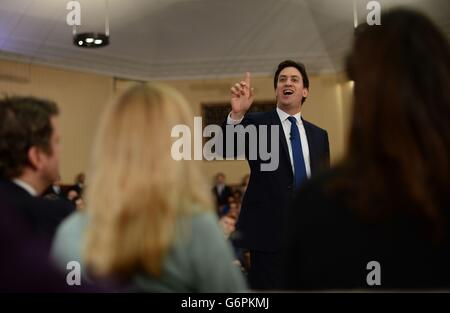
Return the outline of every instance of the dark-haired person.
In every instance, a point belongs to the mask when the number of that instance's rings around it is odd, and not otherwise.
[[[77,191],[77,192],[79,196],[83,196],[83,192],[85,188],[85,175],[82,171],[81,173],[77,174],[75,178],[75,183],[73,187],[71,188]]]
[[[311,175],[315,175],[320,169],[329,167],[329,149],[328,136],[326,131],[304,120],[301,116],[301,108],[309,93],[309,79],[303,64],[288,59],[279,64],[274,76],[274,85],[276,100],[276,109],[268,112],[247,113],[252,103],[254,98],[251,86],[250,73],[246,73],[245,79],[231,87],[231,111],[225,124],[241,125],[245,126],[253,125],[257,128],[262,125],[277,126],[279,131],[278,145],[279,149],[278,154],[279,160],[277,168],[273,171],[263,171],[260,166],[264,162],[259,155],[255,161],[247,157],[251,171],[249,182],[242,204],[242,208],[237,226],[239,236],[236,244],[240,247],[250,250],[251,267],[249,277],[251,288],[259,290],[268,289],[280,289],[281,273],[281,237],[283,216],[295,192]],[[247,149],[256,147],[257,141],[247,142]],[[268,149],[272,149],[269,138],[267,141]]]
[[[286,239],[286,255],[284,273],[287,288],[293,289],[446,288],[450,288],[450,244],[449,240],[450,202],[450,52],[448,40],[428,18],[417,12],[404,9],[397,9],[382,14],[382,26],[361,26],[357,28],[351,56],[348,60],[349,77],[354,80],[354,105],[349,150],[346,160],[335,169],[305,185],[289,215]]]
[[[220,172],[216,174],[215,179],[215,184],[212,189],[212,192],[216,201],[217,212],[219,216],[222,214],[222,209],[223,211],[224,206],[226,206],[228,202],[228,197],[232,196],[231,189],[226,183],[226,178],[224,173]]]
[[[52,237],[60,221],[74,210],[68,201],[51,200],[43,199],[38,197],[53,183],[59,179],[60,137],[58,119],[58,108],[56,104],[50,101],[29,97],[7,97],[0,100],[0,197],[5,204],[17,210],[19,214],[35,233],[43,236],[49,241]],[[9,216],[1,216],[3,220]]]

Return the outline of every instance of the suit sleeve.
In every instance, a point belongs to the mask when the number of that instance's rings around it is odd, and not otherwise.
[[[324,169],[329,169],[330,167],[330,152],[329,143],[328,134],[325,130],[324,143],[324,164],[323,162]]]
[[[251,114],[247,113],[239,122],[230,124],[229,122],[232,121],[228,115],[221,126],[223,135],[222,140],[222,153],[218,154],[225,158],[232,159],[236,159],[243,155],[248,159],[248,153],[249,141],[248,134],[245,134],[245,140],[244,142],[245,146],[239,148],[243,148],[239,154],[238,143],[238,134],[241,135],[245,128],[249,125],[256,125],[252,119]],[[227,134],[227,129],[231,130],[232,129],[234,130],[233,135]],[[233,149],[230,148],[233,147]]]

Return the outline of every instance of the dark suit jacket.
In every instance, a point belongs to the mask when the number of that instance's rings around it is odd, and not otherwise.
[[[30,228],[33,233],[44,236],[48,240],[52,240],[57,227],[64,218],[74,211],[74,207],[68,201],[58,200],[50,200],[32,196],[25,190],[12,182],[4,180],[0,180],[0,197],[4,204],[18,211],[18,215],[22,218],[25,224]],[[2,216],[2,218],[9,218],[6,216]]]
[[[0,262],[0,292],[36,292],[40,293],[45,292],[94,292],[99,290],[85,285],[77,286],[69,286],[66,282],[66,275],[68,272],[60,272],[51,263],[48,256],[49,242],[40,238],[30,229],[21,216],[16,208],[11,208],[4,205],[3,192],[0,196],[0,211],[2,215],[0,219],[0,253],[1,257]]]
[[[290,160],[287,143],[277,111],[275,109],[269,112],[247,113],[241,123],[243,126],[252,125],[258,126],[263,125],[279,125],[279,167],[274,171],[261,171],[260,165],[267,162],[260,159],[258,154],[258,160],[249,160],[247,140],[246,155],[251,171],[248,187],[243,199],[241,211],[237,226],[239,234],[236,244],[241,247],[259,251],[276,252],[281,250],[282,222],[287,209],[293,197],[293,187],[294,177]],[[329,167],[329,149],[328,136],[326,131],[302,119],[308,142],[310,158],[311,175],[314,175],[322,169]],[[268,131],[268,149],[271,149],[270,129]],[[223,135],[226,141],[226,129]],[[250,145],[257,144],[253,141]],[[227,125],[225,121],[223,128]]]
[[[283,274],[284,288],[298,290],[329,289],[372,289],[385,288],[392,289],[427,288],[450,288],[450,282],[450,219],[449,206],[443,205],[442,210],[446,226],[444,240],[438,245],[433,245],[424,232],[425,222],[412,215],[408,215],[400,208],[389,220],[374,222],[365,221],[348,204],[353,194],[344,189],[333,193],[329,183],[341,178],[357,179],[358,173],[350,174],[341,169],[335,169],[312,180],[301,189],[288,215],[285,228]],[[371,286],[367,284],[367,276],[374,268],[367,269],[367,264],[372,261],[377,261],[380,266],[381,286]],[[378,202],[373,198],[373,204]]]
[[[217,205],[219,206],[227,204],[229,195],[230,196],[232,196],[231,189],[229,186],[225,185],[223,189],[221,194],[218,193],[216,186],[215,185],[212,189],[213,194],[215,197]]]

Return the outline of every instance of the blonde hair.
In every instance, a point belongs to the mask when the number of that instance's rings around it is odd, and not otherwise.
[[[100,124],[94,146],[91,175],[87,191],[87,210],[89,217],[89,223],[85,239],[84,252],[85,262],[95,275],[105,275],[130,276],[133,272],[142,270],[154,276],[159,276],[164,257],[174,240],[176,219],[182,215],[189,216],[212,208],[209,190],[205,181],[198,168],[198,161],[174,161],[171,154],[171,128],[178,124],[184,124],[192,129],[193,114],[187,101],[175,90],[165,85],[149,83],[134,86],[127,90],[111,105],[107,107]]]

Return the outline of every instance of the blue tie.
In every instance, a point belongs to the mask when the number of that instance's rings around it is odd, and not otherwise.
[[[294,169],[294,182],[295,190],[298,190],[300,186],[307,178],[305,164],[302,149],[300,135],[299,130],[297,126],[295,117],[289,115],[288,119],[291,123],[290,137],[293,157]]]

